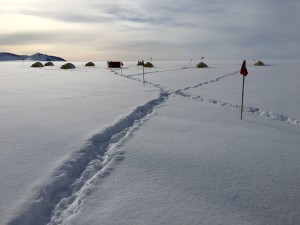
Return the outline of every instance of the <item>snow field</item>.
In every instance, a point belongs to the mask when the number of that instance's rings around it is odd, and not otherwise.
[[[299,220],[297,214],[299,200],[296,193],[299,188],[298,160],[299,136],[299,99],[293,94],[299,94],[297,83],[299,79],[294,73],[298,61],[284,61],[262,68],[248,66],[249,74],[246,79],[254,90],[247,99],[243,122],[239,120],[240,77],[238,73],[240,61],[212,61],[206,70],[197,70],[186,62],[157,62],[154,68],[145,70],[146,84],[142,84],[141,68],[136,67],[134,62],[125,62],[124,70],[107,70],[104,62],[93,68],[85,68],[77,62],[77,70],[63,71],[58,67],[39,69],[28,68],[19,63],[17,69],[10,63],[1,64],[1,119],[7,132],[1,132],[2,159],[0,180],[4,180],[3,191],[13,190],[6,196],[1,194],[1,201],[9,202],[14,209],[2,205],[4,222],[10,214],[10,224],[100,224],[151,224],[296,224]],[[267,84],[266,77],[272,72],[274,81]],[[20,201],[14,194],[19,192]],[[279,101],[281,107],[273,105]],[[35,192],[28,197],[25,193]]]

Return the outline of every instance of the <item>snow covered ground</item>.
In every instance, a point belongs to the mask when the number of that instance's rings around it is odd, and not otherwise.
[[[107,70],[105,62],[97,62],[95,68],[85,68],[82,63],[75,63],[77,69],[67,71],[59,69],[61,63],[57,62],[54,67],[38,69],[29,68],[31,62],[10,62],[0,63],[0,111],[1,117],[0,148],[0,224],[198,224],[300,224],[300,163],[300,89],[300,78],[297,72],[299,60],[263,61],[269,66],[261,67],[251,66],[252,62],[248,61],[248,74],[245,84],[245,106],[244,119],[240,120],[240,109],[242,78],[239,72],[241,61],[207,61],[208,69],[196,69],[188,62],[154,62],[155,68],[145,69],[146,84],[142,84],[142,68],[135,66],[135,62],[125,62],[124,70]]]

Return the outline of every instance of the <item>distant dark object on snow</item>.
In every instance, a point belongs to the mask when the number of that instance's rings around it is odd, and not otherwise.
[[[144,64],[144,60],[140,61],[138,61],[137,66],[143,66]]]
[[[37,62],[31,65],[33,66],[30,67],[36,68],[40,67],[44,67],[42,63],[41,62]]]
[[[62,64],[61,69],[75,69],[76,67],[71,63],[67,63],[63,65]]]
[[[45,66],[53,66],[55,65],[51,62],[48,62],[43,65]]]
[[[107,61],[107,67],[110,68],[121,68],[124,64],[120,61]]]
[[[203,63],[205,62],[201,62],[197,64],[196,67],[199,68],[207,68],[208,67],[207,64]]]
[[[262,61],[258,61],[253,64],[256,66],[264,66],[265,65]]]
[[[96,65],[92,62],[89,62],[84,65],[87,67],[95,66]]]
[[[153,64],[149,62],[148,62],[144,64],[144,67],[152,68],[153,66]]]

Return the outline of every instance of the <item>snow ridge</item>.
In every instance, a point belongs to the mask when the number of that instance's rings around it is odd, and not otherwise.
[[[156,108],[168,99],[171,94],[161,92],[158,98],[152,100],[143,105],[138,107],[128,115],[122,118],[112,126],[108,127],[92,137],[84,147],[73,155],[71,159],[67,161],[52,175],[51,180],[47,185],[41,187],[34,199],[23,213],[17,217],[12,219],[8,224],[11,225],[28,225],[37,224],[41,225],[46,224],[52,225],[57,224],[63,224],[70,217],[76,213],[82,202],[89,193],[94,184],[101,181],[101,178],[106,177],[114,167],[115,164],[122,159],[122,152],[117,151],[117,147],[121,145],[131,136],[132,132],[136,129],[152,116]]]

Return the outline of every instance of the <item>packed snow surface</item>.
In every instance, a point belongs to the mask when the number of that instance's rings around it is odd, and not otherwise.
[[[300,163],[300,89],[300,78],[297,72],[299,60],[282,60],[264,61],[268,66],[254,68],[253,61],[247,60],[249,74],[245,79],[245,94],[243,120],[240,119],[242,77],[239,73],[241,61],[206,61],[209,68],[197,69],[188,62],[153,62],[154,67],[145,69],[144,77],[142,67],[136,66],[136,62],[126,62],[123,69],[107,70],[105,62],[98,62],[94,68],[86,68],[83,63],[73,63],[77,68],[71,71],[60,70],[61,62],[50,68],[30,68],[30,62],[0,62],[0,110],[1,117],[0,148],[0,224],[18,225],[41,224],[173,224],[300,224]]]

